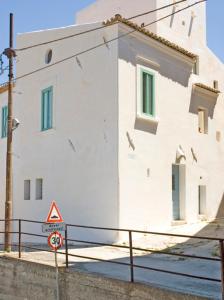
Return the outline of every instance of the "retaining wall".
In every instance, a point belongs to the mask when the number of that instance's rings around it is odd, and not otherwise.
[[[131,283],[118,280],[101,277],[97,275],[84,272],[76,271],[73,269],[60,268],[59,274],[60,290],[60,300],[126,300],[204,300],[209,298],[181,294],[167,290],[136,283]],[[35,300],[42,299],[46,300],[56,299],[55,269],[53,267],[49,266],[8,257],[0,257],[0,300],[21,300],[30,299]]]

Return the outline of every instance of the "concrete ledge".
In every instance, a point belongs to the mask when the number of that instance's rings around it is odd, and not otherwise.
[[[185,225],[188,223],[184,220],[175,220],[171,222],[171,226],[178,226]]]
[[[74,299],[85,300],[119,300],[196,300],[215,299],[184,294],[171,291],[138,283],[133,283],[102,277],[96,274],[90,274],[86,272],[76,271],[72,268],[68,269],[64,268],[60,268],[59,276],[60,286],[60,299],[70,300]],[[17,300],[24,299],[31,300],[46,299],[51,300],[55,299],[56,286],[55,281],[55,271],[54,267],[26,261],[8,257],[0,257],[0,299],[5,299],[9,300],[13,299]]]

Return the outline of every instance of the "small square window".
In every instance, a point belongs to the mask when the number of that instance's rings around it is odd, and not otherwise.
[[[219,85],[217,80],[215,80],[214,79],[213,84],[214,89],[218,90],[219,89]]]
[[[30,200],[30,192],[31,188],[29,187],[31,187],[30,180],[24,180],[24,200]]]
[[[42,200],[43,196],[43,179],[39,179],[41,178],[37,179],[36,180],[36,200]]]
[[[198,111],[198,131],[203,134],[207,134],[208,132],[208,114],[206,109],[199,108]]]
[[[7,136],[8,120],[8,106],[4,106],[3,108],[2,106],[2,123],[1,134],[2,138],[8,137]]]
[[[196,62],[195,60],[193,68],[193,72],[195,75],[199,75],[199,58],[197,55]]]
[[[220,142],[221,140],[221,132],[220,131],[216,131],[216,138],[217,142]]]

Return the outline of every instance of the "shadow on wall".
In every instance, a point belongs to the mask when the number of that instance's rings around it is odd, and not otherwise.
[[[217,212],[216,217],[217,219],[224,218],[224,193],[223,193],[221,201]]]
[[[193,63],[191,65],[181,60],[176,58],[168,53],[165,53],[157,49],[150,46],[150,45],[143,42],[141,44],[138,39],[132,38],[123,38],[119,44],[119,57],[127,63],[131,63],[135,68],[137,63],[155,70],[162,76],[175,82],[177,82],[184,87],[188,87],[189,80],[192,73]]]

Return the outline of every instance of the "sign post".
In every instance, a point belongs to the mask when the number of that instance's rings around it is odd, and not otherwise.
[[[56,276],[56,299],[59,300],[60,300],[59,289],[59,282],[58,269],[57,254],[57,249],[55,246],[55,260]],[[56,239],[56,231],[55,233],[55,241]]]
[[[42,230],[45,234],[47,232],[51,234],[48,237],[48,244],[54,251],[55,260],[56,278],[56,299],[58,300],[60,299],[59,290],[59,275],[58,268],[57,251],[63,244],[63,237],[61,233],[58,231],[64,231],[66,230],[66,226],[63,220],[59,210],[55,202],[53,201],[50,208],[46,222],[42,226]]]

